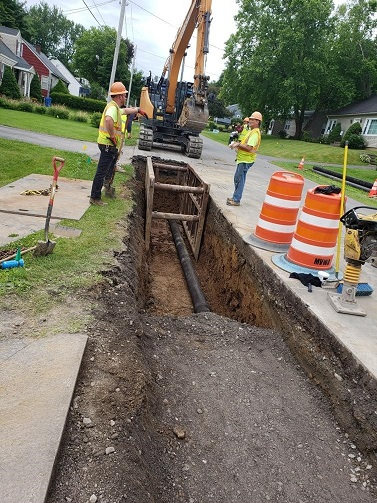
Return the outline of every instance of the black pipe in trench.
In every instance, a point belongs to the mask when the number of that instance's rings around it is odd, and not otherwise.
[[[178,225],[177,221],[169,220],[169,224],[177,251],[192,300],[195,313],[210,312],[210,310],[200,286],[198,278],[193,266]]]

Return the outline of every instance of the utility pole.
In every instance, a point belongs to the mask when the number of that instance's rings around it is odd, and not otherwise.
[[[130,80],[128,92],[126,106],[127,108],[129,105],[130,97],[131,93],[133,77],[134,69],[135,65],[135,61],[137,46],[135,45],[134,53],[132,62],[132,66],[131,71]]]
[[[110,91],[111,85],[113,84],[115,77],[115,75],[118,59],[120,43],[124,20],[125,14],[126,0],[122,0],[120,15],[118,29],[115,49],[114,53],[113,62],[110,80],[109,85],[109,93]]]

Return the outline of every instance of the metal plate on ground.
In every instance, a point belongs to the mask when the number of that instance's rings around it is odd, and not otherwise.
[[[27,190],[38,190],[49,188],[52,182],[52,176],[33,174],[27,176],[0,188],[0,212],[45,217],[46,215],[48,203],[48,196],[38,195],[21,195],[21,193]],[[52,218],[59,219],[65,218],[70,219],[79,220],[89,206],[89,197],[92,182],[88,180],[78,180],[63,178],[58,178],[58,189],[55,195]]]
[[[0,188],[0,246],[10,243],[44,228],[49,198],[41,195],[19,195],[26,190],[39,190],[45,188],[49,188],[52,181],[52,176],[32,174]],[[58,223],[57,220],[64,218],[78,220],[82,217],[89,205],[89,197],[92,182],[88,180],[76,180],[64,178],[58,178],[58,184],[59,188],[55,195],[51,224]]]
[[[53,234],[58,237],[65,237],[72,238],[81,236],[82,230],[78,229],[61,225],[59,222],[58,224],[54,224],[50,226],[50,229]]]

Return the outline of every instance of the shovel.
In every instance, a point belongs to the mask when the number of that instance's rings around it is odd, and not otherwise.
[[[52,182],[50,194],[45,225],[45,241],[39,241],[34,251],[34,256],[44,256],[50,254],[53,250],[55,246],[56,242],[49,240],[49,226],[53,205],[56,189],[58,176],[60,171],[63,167],[65,162],[65,159],[58,157],[53,157],[52,161],[54,170],[53,180]],[[58,166],[57,163],[61,163]]]

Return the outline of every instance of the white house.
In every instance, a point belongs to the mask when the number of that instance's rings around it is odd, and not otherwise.
[[[75,96],[84,97],[90,95],[90,85],[88,80],[83,78],[77,79],[66,67],[62,62],[56,59],[50,59],[54,65],[60,72],[69,82],[68,89],[71,94]]]

